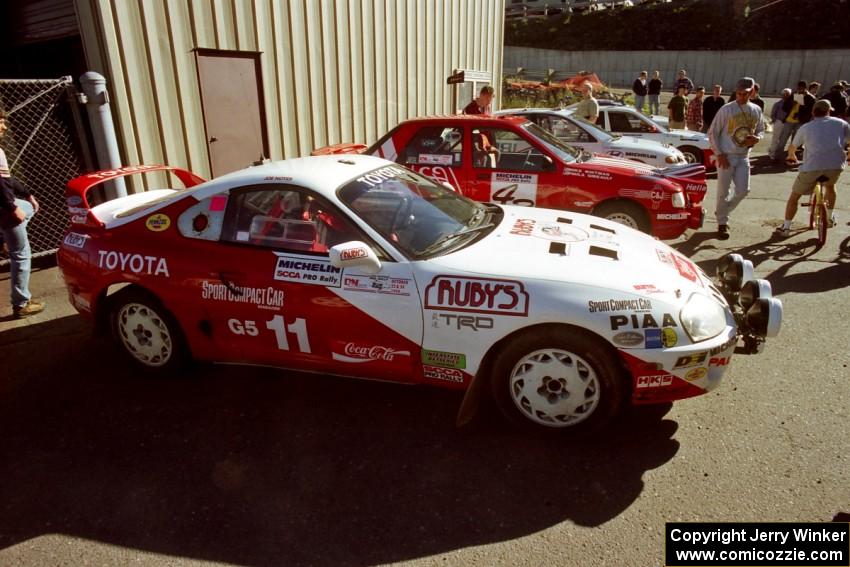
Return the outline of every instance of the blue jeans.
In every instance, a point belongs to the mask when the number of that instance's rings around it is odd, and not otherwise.
[[[31,267],[31,250],[26,231],[26,227],[34,212],[31,202],[15,198],[15,205],[24,210],[26,217],[24,221],[15,227],[1,229],[8,248],[11,267],[10,271],[11,295],[11,302],[14,307],[23,307],[32,299],[29,289],[29,283]]]
[[[649,94],[648,97],[649,108],[650,114],[655,114],[655,115],[659,114],[660,104],[660,95]]]
[[[728,224],[729,215],[749,193],[750,167],[748,155],[726,155],[730,165],[729,169],[717,167],[717,189],[715,214],[719,225],[724,225]],[[734,192],[730,197],[730,187],[734,181]]]
[[[640,112],[643,112],[643,108],[645,99],[645,96],[637,95],[635,95],[635,101],[634,105],[636,109]]]

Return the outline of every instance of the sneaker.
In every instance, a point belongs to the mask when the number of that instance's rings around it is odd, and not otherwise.
[[[42,303],[30,301],[22,307],[13,307],[13,311],[14,317],[18,319],[25,318],[43,311],[46,306]]]
[[[717,238],[721,240],[726,240],[730,238],[729,232],[729,228],[727,224],[719,224],[717,232]]]
[[[837,219],[834,213],[829,220],[827,224],[828,227],[831,228],[837,226]]]
[[[775,229],[773,233],[774,236],[779,237],[785,238],[790,237],[791,233],[790,229],[786,229],[780,226]]]

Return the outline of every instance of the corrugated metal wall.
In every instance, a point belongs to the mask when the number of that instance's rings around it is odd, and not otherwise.
[[[271,159],[308,155],[314,148],[341,142],[371,143],[402,119],[419,115],[452,112],[450,90],[444,80],[456,68],[490,71],[498,93],[501,80],[504,0],[75,0],[89,66],[108,78],[125,163],[164,163],[185,167],[209,177],[209,166],[194,50],[198,48],[260,52]]]

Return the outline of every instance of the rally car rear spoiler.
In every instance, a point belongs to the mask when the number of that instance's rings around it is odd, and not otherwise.
[[[156,171],[170,171],[188,188],[205,182],[206,180],[189,171],[165,165],[138,165],[109,170],[100,171],[80,176],[68,182],[65,193],[67,210],[71,217],[71,222],[75,224],[86,224],[96,227],[101,228],[105,225],[92,214],[87,194],[94,187],[107,181],[131,175]]]
[[[692,203],[697,204],[702,202],[707,191],[707,186],[705,176],[706,168],[700,164],[682,164],[684,165],[672,166],[662,169],[659,173],[664,177],[681,185]]]
[[[354,143],[341,143],[315,149],[311,152],[311,156],[346,154],[359,154],[364,152],[369,147],[365,145]]]

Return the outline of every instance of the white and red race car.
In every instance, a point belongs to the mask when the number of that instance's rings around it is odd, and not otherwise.
[[[717,387],[735,349],[753,352],[780,328],[782,307],[763,280],[752,280],[751,265],[737,257],[722,262],[720,289],[689,259],[650,236],[609,221],[579,213],[477,203],[392,162],[370,156],[346,155],[295,159],[256,166],[205,182],[188,172],[162,166],[140,166],[82,176],[68,183],[67,201],[72,220],[57,256],[73,306],[93,323],[111,329],[117,343],[131,360],[151,370],[171,372],[189,359],[270,365],[314,372],[466,390],[465,407],[487,390],[508,417],[533,429],[575,431],[608,423],[631,403],[664,402],[698,395]],[[91,207],[91,188],[116,177],[152,171],[173,171],[188,189],[142,192]]]

